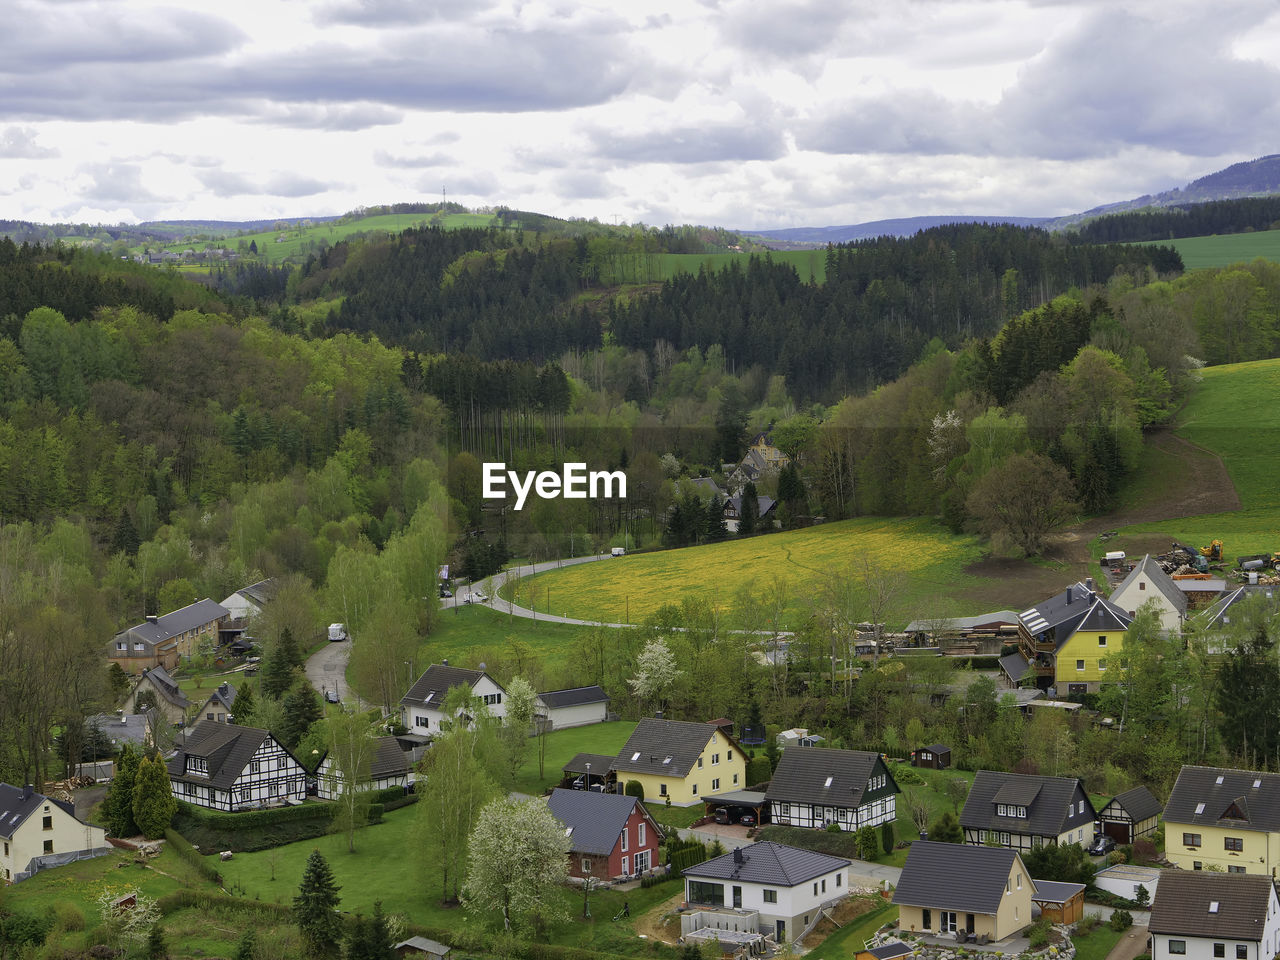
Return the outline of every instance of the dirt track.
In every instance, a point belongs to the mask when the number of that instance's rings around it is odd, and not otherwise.
[[[1147,443],[1155,449],[1158,460],[1169,464],[1145,500],[1115,513],[1090,519],[1062,530],[1052,541],[1041,561],[986,558],[967,567],[965,572],[995,581],[989,586],[966,590],[966,600],[982,609],[999,608],[1024,609],[1063,589],[1069,583],[1099,573],[1088,557],[1090,545],[1099,535],[1131,525],[1240,509],[1239,499],[1221,458],[1173,434],[1170,428],[1161,428],[1148,434]],[[1162,553],[1170,548],[1169,537],[1162,535],[1127,535],[1122,546],[1129,554]]]

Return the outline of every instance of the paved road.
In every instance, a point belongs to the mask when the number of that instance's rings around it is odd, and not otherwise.
[[[343,703],[349,703],[364,710],[368,707],[348,686],[345,677],[345,671],[350,654],[351,640],[328,643],[308,659],[305,664],[305,673],[308,680],[322,696],[329,690],[337,690],[339,697]]]
[[[585,620],[537,612],[497,596],[499,591],[513,573],[523,577],[562,567],[608,559],[612,559],[611,554],[600,554],[525,565],[497,573],[483,582],[488,588],[489,599],[482,604],[500,612],[535,620],[576,625],[624,628],[632,625],[628,624]],[[457,591],[456,597],[442,601],[442,606],[448,608],[464,602],[475,586],[471,585]]]

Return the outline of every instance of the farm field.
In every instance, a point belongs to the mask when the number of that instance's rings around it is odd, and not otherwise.
[[[537,663],[545,675],[551,677],[569,665],[575,656],[576,645],[592,628],[534,620],[514,616],[481,606],[462,605],[441,611],[437,628],[423,644],[418,655],[418,663],[437,663],[446,658],[454,665],[475,668],[479,663],[512,662]]]
[[[1230,264],[1250,261],[1259,257],[1270,260],[1280,261],[1280,229],[1257,232],[1186,238],[1147,242],[1142,245],[1160,245],[1171,246],[1178,250],[1187,269],[1196,269],[1226,266]]]
[[[738,589],[753,581],[760,592],[770,588],[776,576],[789,583],[788,626],[803,617],[817,588],[832,575],[858,569],[866,559],[895,577],[900,582],[889,624],[894,630],[919,615],[949,616],[969,612],[958,598],[966,588],[987,583],[983,578],[964,573],[964,567],[980,558],[983,550],[975,537],[954,535],[927,518],[859,518],[792,531],[616,559],[555,570],[522,581],[517,602],[539,611],[572,617],[607,622],[639,622],[666,604],[678,604],[686,597],[697,597],[728,610]]]
[[[712,271],[726,268],[730,263],[737,262],[745,266],[752,255],[762,256],[766,254],[732,253],[706,254],[663,254],[659,256],[660,274],[653,280],[668,280],[680,273],[695,274],[705,266]],[[826,254],[824,250],[797,250],[793,251],[772,251],[767,254],[775,262],[790,263],[797,271],[802,281],[807,282],[811,280],[820,283],[825,281]]]
[[[1222,458],[1240,501],[1240,511],[1213,511],[1181,519],[1131,525],[1124,528],[1108,549],[1124,549],[1127,538],[1156,535],[1170,539],[1185,539],[1197,547],[1222,538],[1228,557],[1280,548],[1280,506],[1274,493],[1280,470],[1280,429],[1266,413],[1280,392],[1280,359],[1204,368],[1203,381],[1182,412],[1176,434]]]

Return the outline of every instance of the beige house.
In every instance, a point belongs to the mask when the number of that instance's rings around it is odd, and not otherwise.
[[[216,688],[194,714],[195,720],[206,720],[223,723],[230,722],[234,715],[233,707],[236,696],[236,689],[232,684],[224,682]]]
[[[0,783],[0,879],[5,883],[14,883],[27,878],[41,869],[100,855],[109,851],[104,828],[82,822],[75,817],[73,805],[34,792],[30,786],[21,788]]]
[[[911,846],[892,900],[899,906],[899,926],[904,931],[944,935],[965,931],[990,941],[999,941],[1014,935],[1032,922],[1032,902],[1036,887],[1017,852],[1008,848],[982,847],[919,840]]]
[[[1183,621],[1188,612],[1188,598],[1172,579],[1147,553],[1111,594],[1110,600],[1133,617],[1146,603],[1152,603],[1158,612],[1162,629],[1168,634],[1180,633]]]
[[[127,714],[140,713],[137,700],[148,690],[153,697],[156,708],[169,724],[181,724],[186,722],[187,714],[191,704],[176,682],[163,666],[156,666],[143,671],[132,691],[128,695],[122,705],[122,710]]]
[[[145,621],[122,632],[113,639],[107,654],[109,661],[117,664],[127,673],[136,674],[157,666],[172,670],[199,652],[202,642],[217,645],[219,638],[219,627],[228,617],[227,609],[210,599],[204,599],[162,616],[148,616]]]

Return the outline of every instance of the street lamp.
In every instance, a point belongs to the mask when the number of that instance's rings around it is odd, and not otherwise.
[[[589,791],[591,786],[590,777],[591,763],[587,761],[586,766],[586,775],[585,788]]]

